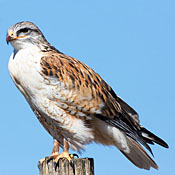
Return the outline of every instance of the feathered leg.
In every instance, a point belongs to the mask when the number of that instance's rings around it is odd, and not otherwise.
[[[52,154],[56,154],[57,153],[58,155],[59,151],[59,143],[56,139],[52,140],[54,141],[52,152]]]

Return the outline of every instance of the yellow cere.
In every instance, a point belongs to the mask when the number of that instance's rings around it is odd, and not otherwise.
[[[13,36],[13,34],[14,34],[12,30],[11,30],[8,32],[9,36]]]

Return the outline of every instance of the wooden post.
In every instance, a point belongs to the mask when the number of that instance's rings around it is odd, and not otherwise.
[[[42,163],[39,162],[38,166],[39,170],[39,175],[94,175],[94,162],[93,158],[82,158],[84,159],[77,158],[79,159],[73,159],[71,165],[67,159],[60,159],[57,165],[54,164],[53,160],[52,160],[48,162],[46,160]]]

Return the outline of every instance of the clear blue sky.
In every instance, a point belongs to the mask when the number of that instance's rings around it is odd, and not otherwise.
[[[54,0],[47,1],[36,0],[24,1],[20,0],[12,1],[0,0],[0,58],[1,62],[0,67],[1,72],[0,101],[0,173],[3,175],[34,175],[38,174],[37,164],[38,160],[50,154],[52,147],[52,138],[43,128],[35,117],[26,101],[14,85],[8,73],[8,60],[12,50],[12,46],[7,46],[5,40],[7,29],[12,25],[17,22],[26,20],[31,21],[38,25],[50,43],[61,51],[82,61],[89,65],[105,79],[113,88],[117,94],[138,111],[140,116],[141,124],[165,140],[171,148],[165,149],[157,145],[151,147],[155,156],[155,160],[159,166],[159,170],[154,170],[148,171],[139,169],[134,166],[114,147],[109,148],[94,144],[88,145],[86,151],[80,157],[93,157],[95,160],[95,169],[96,175],[126,175],[130,174],[139,175],[162,175],[174,173],[175,154],[175,91],[175,0],[125,0],[121,1],[115,0],[68,0],[64,1]]]

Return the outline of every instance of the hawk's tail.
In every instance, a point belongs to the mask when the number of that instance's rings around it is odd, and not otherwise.
[[[120,150],[133,164],[140,168],[148,170],[152,167],[156,169],[158,169],[158,166],[157,165],[141,146],[134,140],[131,138],[127,136],[126,136],[129,149],[130,149],[130,150],[129,154],[128,152],[123,152],[125,151]]]
[[[129,153],[125,152],[120,149],[121,152],[134,164],[138,167],[141,168],[149,170],[151,166],[152,167],[158,170],[158,166],[157,165],[152,159],[141,146],[140,144],[135,141],[135,140],[128,136],[126,136],[128,146],[130,150],[130,152]],[[145,141],[142,143],[145,143],[144,146],[148,144],[152,144],[156,143],[166,148],[168,148],[168,147],[167,143],[160,138],[143,127],[141,127],[139,131],[141,139],[141,140]],[[151,153],[153,155],[151,150],[149,146],[145,147],[150,149],[149,150]]]

